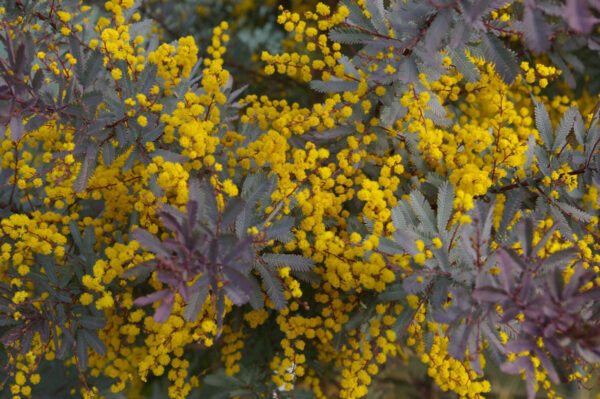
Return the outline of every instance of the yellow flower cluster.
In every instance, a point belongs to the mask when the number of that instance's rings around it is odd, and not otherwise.
[[[190,36],[179,39],[177,48],[173,45],[164,43],[159,46],[157,50],[148,54],[147,58],[147,62],[156,64],[158,68],[157,74],[164,79],[165,94],[170,95],[173,89],[181,83],[182,78],[189,78],[192,69],[197,61],[198,48],[197,48],[193,37]]]

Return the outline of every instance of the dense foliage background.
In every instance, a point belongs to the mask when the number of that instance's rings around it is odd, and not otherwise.
[[[600,35],[597,26],[600,4],[597,0],[345,0],[340,2],[227,0],[135,1],[15,0],[0,9],[0,398],[295,398],[592,397],[597,392],[600,357],[600,125]]]

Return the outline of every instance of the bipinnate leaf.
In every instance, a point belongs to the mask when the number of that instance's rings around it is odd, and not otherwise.
[[[388,30],[385,15],[384,0],[371,0],[364,3],[366,8],[370,15],[370,19],[375,27],[378,33],[382,34],[386,34]]]
[[[364,11],[354,0],[342,0],[340,4],[346,6],[350,12],[348,19],[351,23],[355,24],[363,29],[370,30],[374,30],[375,28],[371,20],[365,16]]]
[[[514,192],[506,196],[506,201],[504,204],[504,208],[502,211],[502,216],[500,219],[500,225],[498,229],[498,234],[502,239],[507,231],[510,224],[514,219],[516,215],[521,209],[521,205],[523,202],[523,193],[519,190],[514,190]]]
[[[326,81],[314,80],[310,82],[310,87],[314,90],[323,93],[336,93],[348,91],[348,92],[352,92],[357,90],[359,82],[352,80],[348,81],[336,79],[329,80],[331,81]]]
[[[139,297],[134,300],[134,304],[137,306],[145,306],[151,304],[168,296],[170,292],[171,291],[164,289],[166,290],[162,290],[154,292],[145,296]]]
[[[22,120],[20,116],[14,116],[12,117],[11,117],[9,122],[10,132],[10,136],[11,140],[16,141],[18,141],[22,139],[24,131],[24,125]]]
[[[256,267],[261,275],[262,281],[266,289],[268,296],[278,310],[283,309],[286,305],[287,301],[286,300],[283,292],[283,288],[279,279],[274,271],[270,269],[266,266],[258,264]]]
[[[100,355],[104,355],[106,352],[106,347],[102,340],[98,337],[97,332],[86,329],[79,330],[80,337],[84,340],[86,344],[90,347],[97,353]]]
[[[411,205],[417,217],[423,224],[425,228],[431,231],[435,231],[436,227],[436,223],[434,213],[430,205],[425,198],[421,192],[415,190],[410,193]]]
[[[184,319],[187,321],[195,321],[203,306],[208,296],[209,292],[209,284],[208,275],[204,274],[195,281],[190,288],[190,297],[184,311]]]
[[[424,41],[425,49],[431,54],[435,54],[440,48],[443,39],[447,36],[450,25],[451,19],[450,13],[446,10],[442,10],[441,12],[438,12],[434,19],[427,29],[427,31],[425,34]]]
[[[581,116],[577,107],[573,106],[568,109],[563,115],[559,124],[556,130],[554,143],[553,148],[554,151],[560,150],[566,144],[566,140],[578,117],[581,118]]]
[[[83,161],[82,161],[79,173],[73,185],[73,190],[77,193],[82,192],[87,186],[89,180],[93,174],[96,168],[97,164],[97,153],[98,149],[97,146],[92,143],[86,149]]]
[[[581,34],[586,35],[590,34],[594,25],[599,21],[590,11],[586,0],[567,0],[566,3],[566,11],[565,9],[566,18],[571,28],[575,31]]]
[[[539,54],[548,50],[551,44],[549,38],[551,32],[542,13],[539,9],[527,6],[524,8],[523,25],[523,32],[526,44],[530,49]]]
[[[467,56],[463,49],[459,49],[455,50],[451,48],[447,48],[448,54],[452,60],[454,66],[456,67],[457,71],[461,73],[466,81],[470,83],[475,83],[481,78],[481,74],[475,65]]]
[[[170,256],[168,252],[163,246],[161,242],[158,238],[147,231],[146,229],[136,228],[132,233],[133,239],[137,241],[141,246],[157,255],[161,255],[166,257]]]
[[[511,84],[518,74],[519,70],[514,53],[510,50],[494,35],[488,32],[481,36],[481,42],[484,55],[487,60],[495,65],[496,72],[499,74],[506,83]]]
[[[439,189],[437,199],[437,228],[440,233],[446,231],[448,223],[449,222],[453,212],[454,190],[454,186],[446,180]]]
[[[103,54],[98,50],[94,50],[89,57],[85,63],[85,67],[82,74],[77,76],[81,85],[85,87],[89,86],[98,76],[102,70],[103,66]]]
[[[290,267],[291,270],[296,271],[307,271],[311,270],[314,266],[314,262],[313,260],[300,255],[290,254],[283,254],[269,253],[262,256],[264,262],[273,267]]]

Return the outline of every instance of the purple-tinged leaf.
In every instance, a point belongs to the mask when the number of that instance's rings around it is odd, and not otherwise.
[[[530,321],[526,319],[526,320],[522,321],[520,325],[521,331],[529,335],[534,336],[541,336],[542,331],[540,329],[535,322]]]
[[[233,261],[240,258],[248,260],[249,248],[253,239],[252,236],[247,236],[242,239],[237,241],[237,242],[231,249],[222,259],[222,263],[226,265],[230,264]]]
[[[169,257],[170,255],[163,246],[160,240],[156,237],[146,230],[141,228],[136,228],[132,233],[133,238],[138,242],[141,246],[157,255],[161,255],[165,257]]]
[[[184,319],[188,321],[194,321],[197,317],[201,310],[208,296],[209,292],[208,278],[206,274],[204,274],[195,281],[190,288],[191,294],[190,299],[185,308],[184,315]]]
[[[510,306],[512,307],[504,308],[503,311],[501,321],[502,323],[506,323],[512,320],[520,313],[520,309],[519,308],[515,306]]]
[[[591,364],[598,363],[600,363],[600,354],[596,351],[585,347],[577,343],[576,346],[576,350],[577,354],[583,358],[586,361]]]
[[[500,367],[503,372],[507,374],[515,375],[520,373],[520,369],[519,365],[517,361],[508,361],[504,363],[500,366]]]
[[[498,288],[492,287],[483,287],[473,290],[472,295],[473,298],[479,301],[484,302],[501,303],[509,299],[509,298],[505,291]]]
[[[507,251],[501,248],[497,253],[497,263],[500,270],[499,276],[505,292],[511,292],[513,288],[514,282],[514,271],[517,266],[512,257],[508,253]]]
[[[16,141],[21,140],[23,136],[24,131],[24,127],[22,119],[17,116],[12,116],[9,122],[11,140]]]
[[[511,341],[506,344],[506,349],[510,352],[517,353],[531,350],[535,347],[535,343],[522,339],[518,339],[520,340]]]
[[[246,275],[233,268],[225,266],[223,269],[223,274],[227,277],[230,282],[231,283],[226,285],[230,286],[234,285],[236,289],[241,291],[248,296],[253,290],[253,286]]]
[[[431,54],[436,54],[439,49],[443,39],[447,36],[448,31],[450,27],[451,17],[449,12],[444,10],[437,13],[434,20],[429,26],[425,34],[424,41],[425,47],[427,51]]]
[[[467,346],[468,338],[472,327],[464,323],[462,323],[452,330],[448,336],[449,340],[448,347],[448,354],[455,359],[461,361],[465,358]]]
[[[534,52],[539,54],[548,50],[551,44],[549,39],[551,32],[541,11],[535,8],[527,6],[524,10],[523,23],[523,32],[526,44]]]
[[[187,284],[187,280],[179,283],[177,287],[177,291],[181,296],[184,302],[188,302],[189,298],[189,287]]]
[[[219,242],[217,238],[213,238],[211,241],[209,246],[208,259],[212,264],[216,264],[217,262],[218,253],[219,249]]]
[[[163,205],[159,211],[157,212],[163,225],[168,229],[179,234],[183,234],[183,230],[179,218],[173,214],[171,207]]]
[[[600,301],[600,288],[595,288],[583,292],[583,293],[578,294],[577,297],[580,298],[586,302],[589,302]]]
[[[564,284],[564,280],[561,271],[556,267],[549,276],[546,281],[547,292],[555,303],[560,303],[562,300],[562,293]]]
[[[170,294],[170,290],[161,290],[142,297],[140,297],[134,300],[134,304],[137,306],[143,306],[154,303],[155,302],[166,297]]]
[[[168,294],[162,301],[156,310],[153,317],[155,322],[160,323],[164,323],[169,318],[174,302],[174,292],[169,292]]]
[[[225,285],[223,288],[227,297],[237,306],[241,306],[249,301],[249,295],[238,288],[232,285]]]
[[[594,24],[598,21],[590,11],[586,0],[567,0],[565,14],[566,14],[566,18],[571,28],[578,33],[585,35],[591,34]]]
[[[180,276],[178,276],[169,271],[159,270],[158,269],[156,276],[157,280],[162,283],[164,283],[172,287],[176,287],[180,284],[181,280]]]
[[[578,291],[581,285],[581,279],[584,275],[585,271],[581,265],[582,264],[576,264],[574,271],[569,280],[568,284],[564,287],[562,295],[563,298],[566,299],[570,297]]]
[[[524,221],[520,222],[517,227],[517,232],[522,249],[526,257],[530,257],[532,250],[533,228],[533,222],[530,217],[526,217]]]
[[[534,347],[533,350],[535,354],[539,359],[541,364],[547,372],[551,380],[556,384],[560,383],[560,378],[551,360],[546,356],[545,352],[538,347]]]

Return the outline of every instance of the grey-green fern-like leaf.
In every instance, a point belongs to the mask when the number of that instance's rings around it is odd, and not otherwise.
[[[452,60],[453,64],[456,68],[458,72],[462,75],[467,82],[474,83],[478,81],[481,77],[481,75],[475,64],[473,64],[467,56],[464,50],[455,50],[451,48],[447,48],[448,54]]]
[[[435,224],[435,218],[434,213],[431,207],[421,192],[415,190],[411,192],[410,197],[411,201],[411,205],[417,217],[421,222],[427,230],[434,231],[436,230]]]
[[[439,189],[437,199],[437,227],[439,232],[441,233],[446,231],[448,223],[451,217],[453,212],[454,190],[454,186],[446,180]]]
[[[544,143],[545,148],[549,149],[552,148],[553,136],[553,132],[549,115],[545,105],[541,102],[535,101],[535,111],[536,127]]]
[[[341,4],[348,8],[350,12],[348,19],[353,23],[363,29],[373,31],[375,28],[373,24],[370,19],[365,16],[362,8],[353,0],[342,0]]]
[[[576,207],[564,202],[557,201],[556,204],[565,214],[565,212],[572,218],[577,219],[581,221],[588,222],[592,219],[592,215]]]
[[[561,149],[566,143],[566,139],[574,125],[577,115],[579,112],[577,107],[570,107],[564,114],[556,130],[555,138],[553,147],[553,151]]]
[[[273,271],[267,268],[267,266],[261,265],[256,265],[257,268],[260,274],[268,296],[278,310],[283,309],[286,305],[287,302],[283,290],[283,288],[280,281]]]
[[[513,220],[519,210],[520,210],[523,199],[523,194],[521,190],[514,190],[514,192],[507,196],[506,203],[505,201],[501,219],[498,231],[500,238],[504,236],[510,224]]]
[[[348,91],[348,92],[352,92],[357,90],[359,82],[355,81],[333,80],[328,81],[324,81],[316,80],[310,82],[310,86],[312,89],[322,93],[336,93]]]
[[[98,50],[94,50],[91,54],[85,63],[85,66],[82,74],[77,76],[81,85],[85,87],[89,86],[99,75],[103,67],[103,54]]]
[[[270,266],[275,267],[290,267],[291,270],[296,271],[307,271],[311,270],[314,266],[314,262],[313,260],[300,255],[290,254],[283,254],[269,253],[262,256],[263,261]]]
[[[367,10],[370,14],[372,22],[378,33],[383,34],[387,34],[388,29],[385,16],[384,0],[370,0],[364,3]]]
[[[346,27],[341,26],[331,29],[328,34],[331,41],[343,44],[360,44],[373,39],[373,35],[359,30],[354,28]]]
[[[86,187],[89,180],[96,168],[97,164],[97,159],[96,155],[98,150],[95,144],[90,144],[85,152],[85,157],[81,165],[79,173],[73,185],[73,190],[78,193],[83,191]]]
[[[510,50],[506,48],[504,44],[497,37],[491,33],[486,33],[481,36],[481,43],[485,58],[490,62],[494,63],[496,71],[506,83],[511,84],[515,79],[519,71],[519,68],[516,61],[514,53]]]

